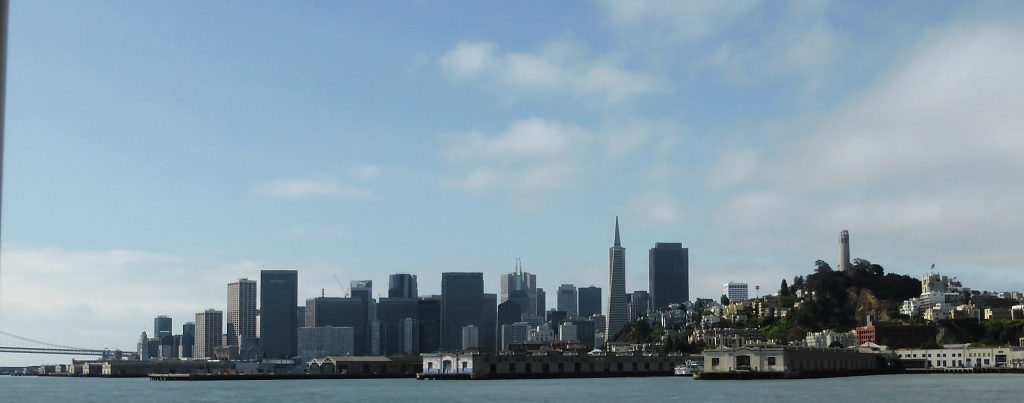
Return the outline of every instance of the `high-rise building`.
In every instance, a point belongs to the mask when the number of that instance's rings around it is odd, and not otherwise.
[[[628,301],[629,320],[632,322],[645,315],[651,309],[651,297],[648,291],[637,290],[633,292],[629,297]]]
[[[542,320],[544,316],[547,309],[546,306],[546,294],[543,288],[536,288],[536,299],[535,306],[537,310],[537,314]]]
[[[359,330],[357,328],[356,341],[356,350],[365,352],[365,354],[371,353],[371,342],[373,339],[371,334],[372,326],[369,326],[376,318],[374,312],[375,306],[375,302],[372,295],[372,280],[355,280],[350,282],[350,294],[352,298],[361,300],[363,304],[363,309],[366,322],[368,326],[363,330],[363,334],[359,334]],[[361,343],[365,345],[360,346]]]
[[[195,328],[196,333],[193,358],[213,358],[215,348],[220,347],[222,339],[223,319],[223,312],[215,309],[208,309],[208,310],[196,313]]]
[[[579,338],[577,334],[577,326],[572,322],[564,322],[558,326],[559,341],[570,342],[578,342]]]
[[[579,342],[587,346],[588,350],[595,348],[595,322],[588,319],[580,319],[578,320],[571,321],[576,327],[576,335]]]
[[[241,358],[253,358],[253,354],[259,354],[253,348],[255,342],[256,334],[257,288],[256,281],[243,278],[235,282],[229,283],[227,287],[227,336],[226,345],[237,346]]]
[[[522,313],[520,307],[517,303],[510,299],[498,305],[497,310],[497,325],[500,330],[502,325],[509,324],[522,321]]]
[[[298,274],[296,270],[262,270],[260,282],[260,342],[263,358],[274,359],[289,359],[297,355],[297,291],[298,287],[297,280]]]
[[[577,289],[578,295],[578,316],[581,318],[589,318],[593,315],[599,315],[602,313],[601,306],[601,288],[593,286],[585,287]]]
[[[479,327],[479,343],[478,348],[483,352],[496,352],[498,333],[497,320],[497,295],[485,293],[482,297],[480,308],[481,317]]]
[[[368,355],[368,345],[367,341],[369,325],[366,314],[364,300],[355,298],[323,297],[305,299],[305,327],[349,327],[353,329],[353,355]]]
[[[190,358],[194,357],[194,350],[196,327],[195,322],[187,322],[183,324],[181,340],[179,347],[178,357],[183,358]]]
[[[570,319],[575,319],[578,313],[577,300],[577,290],[575,286],[571,284],[561,284],[557,290],[556,299],[556,304],[557,310],[566,312]]]
[[[441,345],[441,296],[432,295],[419,298],[417,306],[417,315],[419,323],[419,351],[422,353],[431,353],[440,351]]]
[[[469,325],[461,327],[461,350],[470,350],[479,348],[479,328],[474,325]]]
[[[840,244],[839,271],[845,272],[849,269],[850,265],[849,234],[847,230],[842,230],[840,233],[840,238],[839,240]]]
[[[154,325],[153,338],[160,339],[164,336],[170,336],[172,333],[172,318],[164,315],[161,315],[154,318]]]
[[[442,298],[441,309],[442,317],[441,321],[442,327],[442,350],[451,352],[460,350],[462,346],[462,330],[464,326],[475,325],[479,329],[482,316],[481,303],[484,297],[484,290],[483,274],[479,272],[465,273],[447,272],[442,274]]]
[[[501,327],[501,351],[507,351],[510,344],[519,343],[523,343],[528,340],[530,325],[525,322],[516,322],[511,324],[503,324]]]
[[[663,308],[673,303],[678,304],[689,300],[688,287],[688,249],[682,247],[682,243],[656,243],[654,248],[649,249],[649,288],[652,308],[657,309]]]
[[[625,249],[621,246],[619,228],[618,217],[616,217],[614,242],[613,246],[609,249],[609,295],[607,315],[606,340],[612,339],[621,331],[628,321],[628,307],[625,300],[626,293],[625,280]]]
[[[404,348],[402,340],[403,334],[403,322],[407,319],[417,320],[418,300],[413,298],[397,298],[381,298],[377,304],[377,318],[380,323],[380,343],[382,355],[394,355],[401,354]]]
[[[520,307],[524,316],[531,317],[543,317],[544,307],[538,308],[537,280],[535,275],[523,271],[521,260],[517,259],[515,269],[512,273],[508,273],[501,276],[500,283],[499,303],[511,300],[515,301]]]
[[[401,321],[399,329],[401,334],[400,337],[400,348],[399,353],[405,355],[416,355],[420,354],[419,346],[420,342],[419,332],[420,328],[419,321],[413,318],[406,318]]]
[[[418,297],[417,276],[410,274],[400,273],[398,274],[391,274],[389,277],[389,283],[388,298],[410,298],[414,299]]]
[[[723,292],[728,298],[730,302],[740,302],[748,300],[748,283],[730,282],[723,285]]]

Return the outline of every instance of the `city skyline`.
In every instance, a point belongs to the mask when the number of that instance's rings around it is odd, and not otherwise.
[[[1016,232],[1024,223],[1021,162],[1024,92],[1024,6],[1013,2],[845,3],[736,2],[729,7],[665,2],[375,4],[86,3],[57,0],[11,4],[7,76],[0,329],[46,341],[58,322],[69,337],[89,347],[128,348],[157,313],[183,323],[207,307],[225,311],[225,284],[270,269],[299,270],[298,297],[347,296],[353,279],[376,282],[372,297],[388,296],[390,273],[415,274],[420,295],[441,295],[441,272],[481,272],[486,294],[499,293],[499,276],[512,271],[517,256],[549,297],[545,306],[554,307],[559,284],[601,287],[607,300],[608,221],[618,215],[627,233],[626,292],[648,290],[647,250],[662,241],[688,247],[690,297],[717,297],[724,283],[736,280],[772,293],[780,280],[810,272],[818,258],[837,266],[836,233],[846,229],[854,239],[850,255],[917,277],[935,268],[986,289],[1024,290]]]

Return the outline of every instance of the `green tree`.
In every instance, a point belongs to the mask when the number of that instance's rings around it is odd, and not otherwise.
[[[720,301],[721,305],[726,306],[727,306],[730,304],[730,300],[727,295],[723,294],[720,299]]]
[[[789,296],[790,294],[788,285],[786,280],[784,279],[783,279],[780,286],[779,293],[778,292],[779,297]]]

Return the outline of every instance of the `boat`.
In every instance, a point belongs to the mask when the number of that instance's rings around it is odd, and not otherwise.
[[[674,367],[674,375],[681,376],[693,376],[694,373],[702,370],[702,364],[698,362],[690,360],[688,360],[684,363]]]

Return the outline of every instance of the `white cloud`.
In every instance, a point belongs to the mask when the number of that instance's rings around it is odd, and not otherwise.
[[[666,82],[648,74],[632,71],[626,68],[624,59],[615,57],[590,58],[576,45],[565,42],[551,42],[535,52],[510,52],[502,54],[496,51],[497,46],[488,42],[461,42],[439,59],[441,69],[458,80],[484,80],[495,84],[510,92],[546,95],[561,94],[589,100],[595,99],[604,104],[616,104],[643,95],[670,91],[670,86]]]
[[[629,200],[628,204],[631,212],[631,217],[635,217],[640,224],[651,226],[658,226],[674,224],[682,217],[682,208],[680,202],[667,192],[659,191],[653,191],[646,193],[634,196]]]
[[[350,176],[353,180],[361,182],[369,182],[375,180],[381,175],[383,171],[381,167],[375,165],[365,164],[357,164],[350,169]]]
[[[718,160],[709,175],[708,182],[714,188],[722,188],[739,184],[749,179],[755,174],[758,163],[758,156],[755,151],[747,149],[726,149],[719,155]]]
[[[750,12],[759,4],[758,0],[741,0],[720,2],[695,0],[634,0],[628,1],[602,0],[598,3],[603,7],[610,23],[623,34],[637,42],[646,44],[663,45],[677,44],[710,36],[737,21]]]
[[[273,181],[259,186],[258,189],[261,193],[271,196],[289,198],[299,198],[317,196],[336,196],[353,199],[369,199],[373,197],[373,193],[369,190],[354,186],[340,183],[333,180],[299,178],[300,179],[293,179]]]

